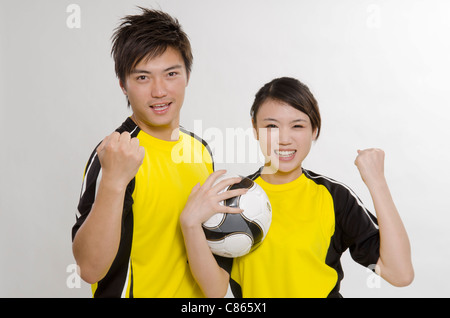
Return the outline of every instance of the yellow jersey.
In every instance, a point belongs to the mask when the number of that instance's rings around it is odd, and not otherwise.
[[[127,119],[117,131],[121,132],[128,131],[132,136],[137,138],[146,151],[144,160],[135,177],[129,184],[125,194],[121,240],[117,255],[106,276],[92,287],[94,297],[204,297],[191,274],[179,221],[180,214],[194,185],[205,181],[214,168],[211,154],[207,144],[192,133],[180,128],[179,140],[171,142],[158,139],[142,131],[131,119]],[[76,222],[72,231],[72,238],[87,217],[95,200],[96,191],[101,175],[101,167],[95,149],[86,165]]]
[[[343,275],[340,259],[343,252],[349,247],[352,256],[356,261],[365,266],[377,263],[379,256],[379,234],[376,219],[363,205],[357,196],[346,186],[334,180],[303,169],[303,174],[292,182],[278,185],[270,184],[262,179],[259,171],[250,177],[266,191],[272,206],[272,223],[264,242],[250,254],[234,259],[231,268],[231,286],[235,296],[255,298],[296,297],[340,297],[339,288]]]

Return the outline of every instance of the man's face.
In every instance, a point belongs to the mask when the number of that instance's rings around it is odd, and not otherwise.
[[[188,82],[188,76],[183,59],[180,52],[170,47],[161,55],[150,59],[144,59],[140,61],[126,78],[125,83],[121,83],[122,90],[128,97],[133,113],[132,118],[143,131],[163,140],[171,140],[171,136],[174,130],[179,127],[180,111],[184,100],[185,92]]]

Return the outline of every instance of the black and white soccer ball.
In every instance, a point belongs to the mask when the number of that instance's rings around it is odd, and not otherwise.
[[[272,218],[272,211],[270,202],[264,190],[257,184],[249,178],[242,177],[242,181],[230,186],[222,191],[226,191],[241,188],[249,188],[246,194],[226,200],[221,203],[228,206],[241,208],[245,211],[239,214],[218,213],[212,216],[210,219],[203,223],[203,227],[209,247],[214,254],[226,257],[233,258],[245,255],[257,248],[264,240],[268,232]],[[224,179],[233,177],[229,175],[225,175],[218,178],[217,183]]]

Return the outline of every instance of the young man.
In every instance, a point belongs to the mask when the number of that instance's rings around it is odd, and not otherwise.
[[[199,297],[203,295],[190,271],[179,221],[180,214],[192,189],[196,184],[203,183],[213,171],[213,160],[207,144],[192,134],[180,128],[180,113],[192,65],[192,55],[189,40],[176,19],[160,11],[142,9],[142,14],[125,17],[113,37],[112,54],[114,58],[116,74],[133,113],[117,130],[103,140],[93,152],[88,161],[84,175],[76,222],[72,230],[73,252],[80,269],[80,275],[86,282],[91,283],[94,297]]]

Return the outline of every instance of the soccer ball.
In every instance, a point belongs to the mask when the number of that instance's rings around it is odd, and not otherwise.
[[[245,255],[257,248],[262,243],[266,236],[270,226],[272,218],[272,212],[270,202],[264,190],[257,184],[249,178],[242,177],[242,181],[230,186],[222,191],[226,191],[241,188],[248,188],[248,193],[220,202],[227,206],[242,208],[245,211],[239,214],[223,213],[218,213],[212,216],[210,219],[203,223],[203,229],[205,233],[209,247],[214,254],[226,257],[233,258]],[[233,176],[225,175],[218,178],[217,183],[224,179],[232,177]]]

